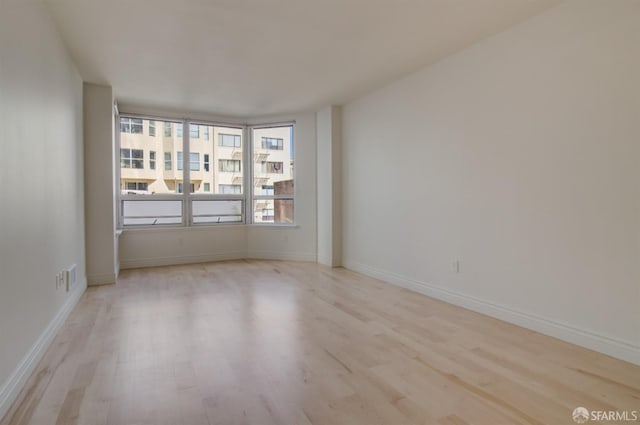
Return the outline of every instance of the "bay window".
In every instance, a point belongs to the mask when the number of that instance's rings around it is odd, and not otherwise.
[[[118,204],[120,227],[170,225],[176,226],[211,225],[227,223],[294,224],[294,185],[293,124],[267,127],[253,127],[215,124],[210,122],[164,119],[157,117],[123,116],[119,118],[120,133],[118,140],[120,156],[119,181],[121,189]],[[149,168],[144,168],[145,150],[149,152]],[[156,137],[156,129],[162,129],[162,137]],[[164,160],[164,166],[155,164]],[[249,137],[249,144],[242,140]],[[138,129],[150,129],[146,133]]]

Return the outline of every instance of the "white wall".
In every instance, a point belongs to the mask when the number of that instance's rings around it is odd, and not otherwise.
[[[316,216],[315,113],[304,113],[299,115],[249,121],[248,124],[295,121],[294,135],[295,185],[296,194],[295,211],[296,226],[233,225],[211,226],[197,226],[189,228],[126,229],[120,237],[119,246],[120,267],[127,268],[248,258],[283,259],[309,261],[316,261]],[[124,105],[120,108],[121,112],[136,113],[145,113],[144,108]],[[170,112],[147,109],[146,113],[170,118],[178,115]],[[221,117],[192,116],[193,119],[203,119],[230,122]],[[235,123],[243,123],[236,119]]]
[[[344,263],[352,268],[640,364],[640,54],[640,2],[629,0],[614,1],[581,0],[566,2],[518,26],[346,105],[343,114]],[[460,273],[453,272],[452,261],[460,260]]]
[[[124,269],[130,268],[193,263],[247,258],[247,233],[246,226],[238,225],[222,225],[217,226],[187,227],[148,229],[128,229],[119,237],[120,259],[120,266]]]
[[[113,158],[114,154],[113,135],[113,97],[111,87],[102,86],[85,83],[83,96],[84,126],[85,191],[87,277],[89,285],[96,285],[114,283],[116,279],[116,273],[115,226],[114,183]]]
[[[82,82],[41,2],[14,0],[3,0],[0,12],[0,191],[2,199],[0,214],[0,416],[1,418],[65,316],[85,288],[82,120]],[[56,290],[55,274],[76,263],[79,283],[74,291]]]

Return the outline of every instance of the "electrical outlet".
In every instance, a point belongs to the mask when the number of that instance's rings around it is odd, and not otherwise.
[[[63,287],[64,287],[65,283],[64,276],[64,272],[58,272],[56,275],[56,290],[58,290]]]
[[[74,263],[73,265],[68,268],[68,269],[64,271],[65,277],[66,286],[66,291],[69,292],[75,285],[77,281],[76,274],[77,267]]]

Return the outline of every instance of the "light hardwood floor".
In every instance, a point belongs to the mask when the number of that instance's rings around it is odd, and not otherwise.
[[[88,289],[2,424],[97,424],[148,425],[211,424],[291,425],[530,424],[574,424],[570,414],[577,405],[594,410],[640,410],[640,367],[602,355],[342,269],[333,269],[309,263],[262,261],[238,261],[124,271],[117,285]]]

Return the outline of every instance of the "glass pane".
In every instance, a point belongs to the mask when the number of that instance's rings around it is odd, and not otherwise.
[[[196,124],[190,124],[190,138],[199,138],[200,136],[200,126]]]
[[[242,139],[243,129],[202,124],[197,124],[199,137],[189,137],[191,181],[194,185],[194,194],[243,194],[243,160]],[[233,185],[233,189],[228,188]]]
[[[274,194],[274,185],[262,185],[261,190],[257,191],[256,195],[273,196]]]
[[[155,200],[148,199],[144,200],[126,200],[122,202],[123,225],[147,225],[170,224],[180,224],[182,221],[182,200]]]
[[[180,150],[179,152],[177,152],[176,166],[178,170],[183,170],[183,163],[184,157],[183,159],[183,154]]]
[[[141,119],[132,119],[131,122],[131,133],[140,134],[144,133],[143,132],[143,120]]]
[[[192,202],[192,208],[193,222],[198,224],[205,223],[227,223],[242,222],[242,200],[196,200]]]
[[[294,191],[293,126],[276,127],[256,129],[252,129],[253,143],[253,185],[254,195],[263,196],[280,196],[284,195],[293,197]],[[253,211],[254,223],[293,223],[293,199],[286,200],[259,200],[254,202]]]
[[[175,159],[177,151],[182,151],[182,139],[176,136],[176,128],[181,124],[174,122],[121,117],[120,134],[121,155],[120,160],[121,167],[120,174],[120,189],[123,194],[135,194],[139,195],[154,194],[177,194],[177,186],[183,179],[183,172],[176,167]],[[156,166],[156,158],[163,158],[164,166]],[[165,129],[162,133],[150,130],[157,127]],[[130,183],[139,188],[132,192]],[[145,190],[138,189],[146,186]]]
[[[254,223],[266,223],[289,224],[294,224],[294,203],[293,199],[262,199],[260,200],[255,200],[253,209],[254,215]]]
[[[200,153],[198,152],[190,152],[190,170],[193,171],[199,171],[200,169]]]

